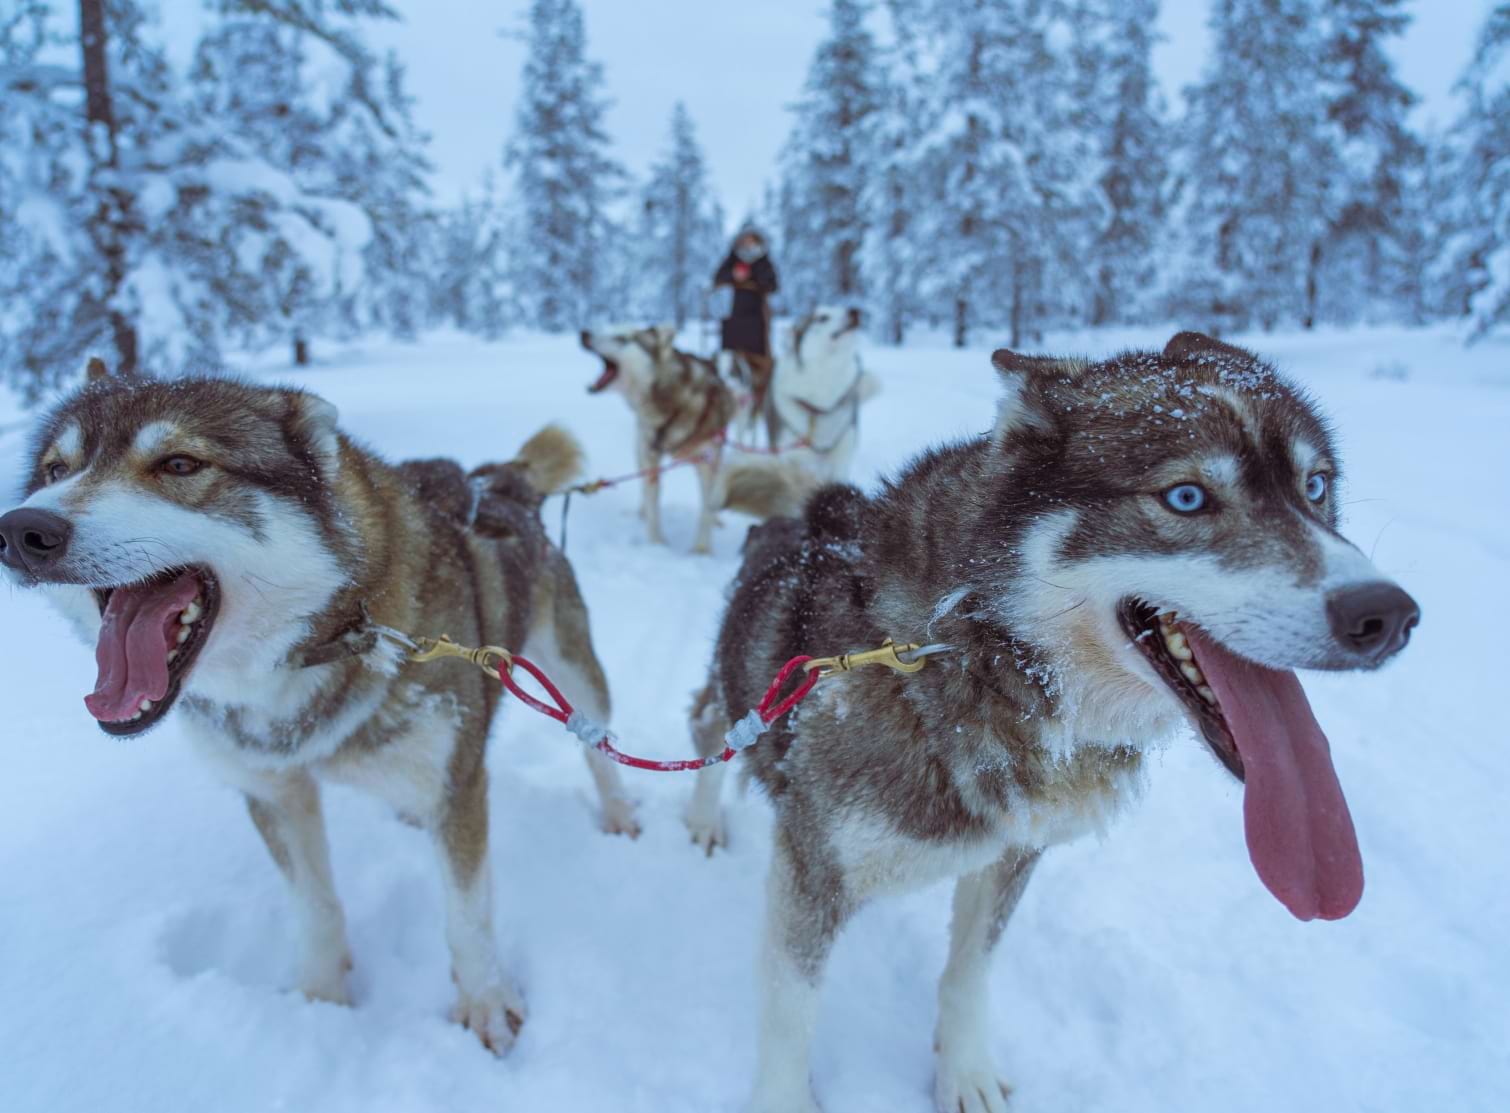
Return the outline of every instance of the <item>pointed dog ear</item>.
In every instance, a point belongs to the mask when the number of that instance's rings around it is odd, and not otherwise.
[[[340,446],[338,425],[339,411],[333,404],[318,396],[302,392],[293,392],[288,396],[290,401],[289,422],[293,436],[309,447],[327,474],[333,474],[339,464]]]
[[[1203,355],[1234,357],[1250,360],[1255,358],[1252,353],[1219,340],[1206,334],[1193,331],[1183,331],[1173,336],[1166,346],[1163,353],[1166,358],[1184,361]]]
[[[92,355],[87,362],[85,379],[87,383],[94,383],[110,377],[109,369],[103,360]]]
[[[1058,365],[1058,361],[1042,357],[1024,356],[1006,349],[1000,349],[992,352],[992,364],[1001,376],[1004,392],[998,402],[996,421],[991,438],[999,445],[1012,435],[1030,429],[1047,432],[1053,427],[1038,395],[1034,380],[1046,370]]]
[[[659,347],[663,349],[670,348],[674,343],[676,337],[677,329],[674,324],[661,324],[653,329]]]

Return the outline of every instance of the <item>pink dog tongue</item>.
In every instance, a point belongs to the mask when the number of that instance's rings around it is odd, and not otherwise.
[[[1340,919],[1356,908],[1363,891],[1362,863],[1350,814],[1331,760],[1329,746],[1294,673],[1272,670],[1236,657],[1193,628],[1184,627],[1199,666],[1216,695],[1243,761],[1246,783],[1244,806],[1246,837],[1252,863],[1262,882],[1298,919]]]
[[[156,702],[167,694],[169,679],[167,656],[175,637],[180,613],[190,604],[200,589],[197,578],[187,571],[171,582],[114,589],[104,612],[96,653],[98,676],[95,691],[84,699],[87,708],[98,721],[115,722],[126,720],[137,711],[143,698]]]

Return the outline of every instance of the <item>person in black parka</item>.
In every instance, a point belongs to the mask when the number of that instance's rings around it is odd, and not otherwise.
[[[714,287],[730,286],[734,289],[731,313],[722,322],[721,348],[732,353],[736,378],[743,371],[754,398],[752,413],[763,413],[773,366],[770,345],[770,316],[768,297],[778,289],[777,273],[769,256],[766,240],[758,230],[747,225],[738,234],[728,254],[714,276]]]

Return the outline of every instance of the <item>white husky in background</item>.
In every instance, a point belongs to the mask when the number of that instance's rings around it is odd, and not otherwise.
[[[768,416],[773,444],[786,445],[800,442],[808,447],[801,454],[809,468],[821,481],[845,479],[857,444],[860,404],[879,394],[879,382],[861,367],[858,350],[861,315],[858,309],[822,305],[801,319],[787,333],[774,373]]]

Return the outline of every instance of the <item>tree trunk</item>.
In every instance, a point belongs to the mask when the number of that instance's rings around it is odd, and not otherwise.
[[[1306,281],[1306,306],[1302,326],[1307,330],[1313,329],[1316,323],[1318,294],[1318,277],[1322,254],[1321,241],[1313,241],[1309,257]]]
[[[118,355],[116,375],[129,376],[138,372],[138,337],[134,322],[113,304],[126,278],[126,236],[131,198],[124,190],[110,186],[103,193],[89,234],[105,263],[106,286],[103,309],[108,319]],[[104,0],[80,0],[80,39],[86,95],[85,114],[90,127],[89,148],[96,163],[113,171],[118,165],[117,125],[113,112],[107,58],[108,37]]]
[[[954,330],[953,343],[956,348],[965,348],[968,337],[968,305],[963,296],[956,298],[954,310]]]
[[[309,344],[306,338],[302,336],[296,336],[293,341],[293,360],[295,365],[301,367],[308,366],[310,361]]]

